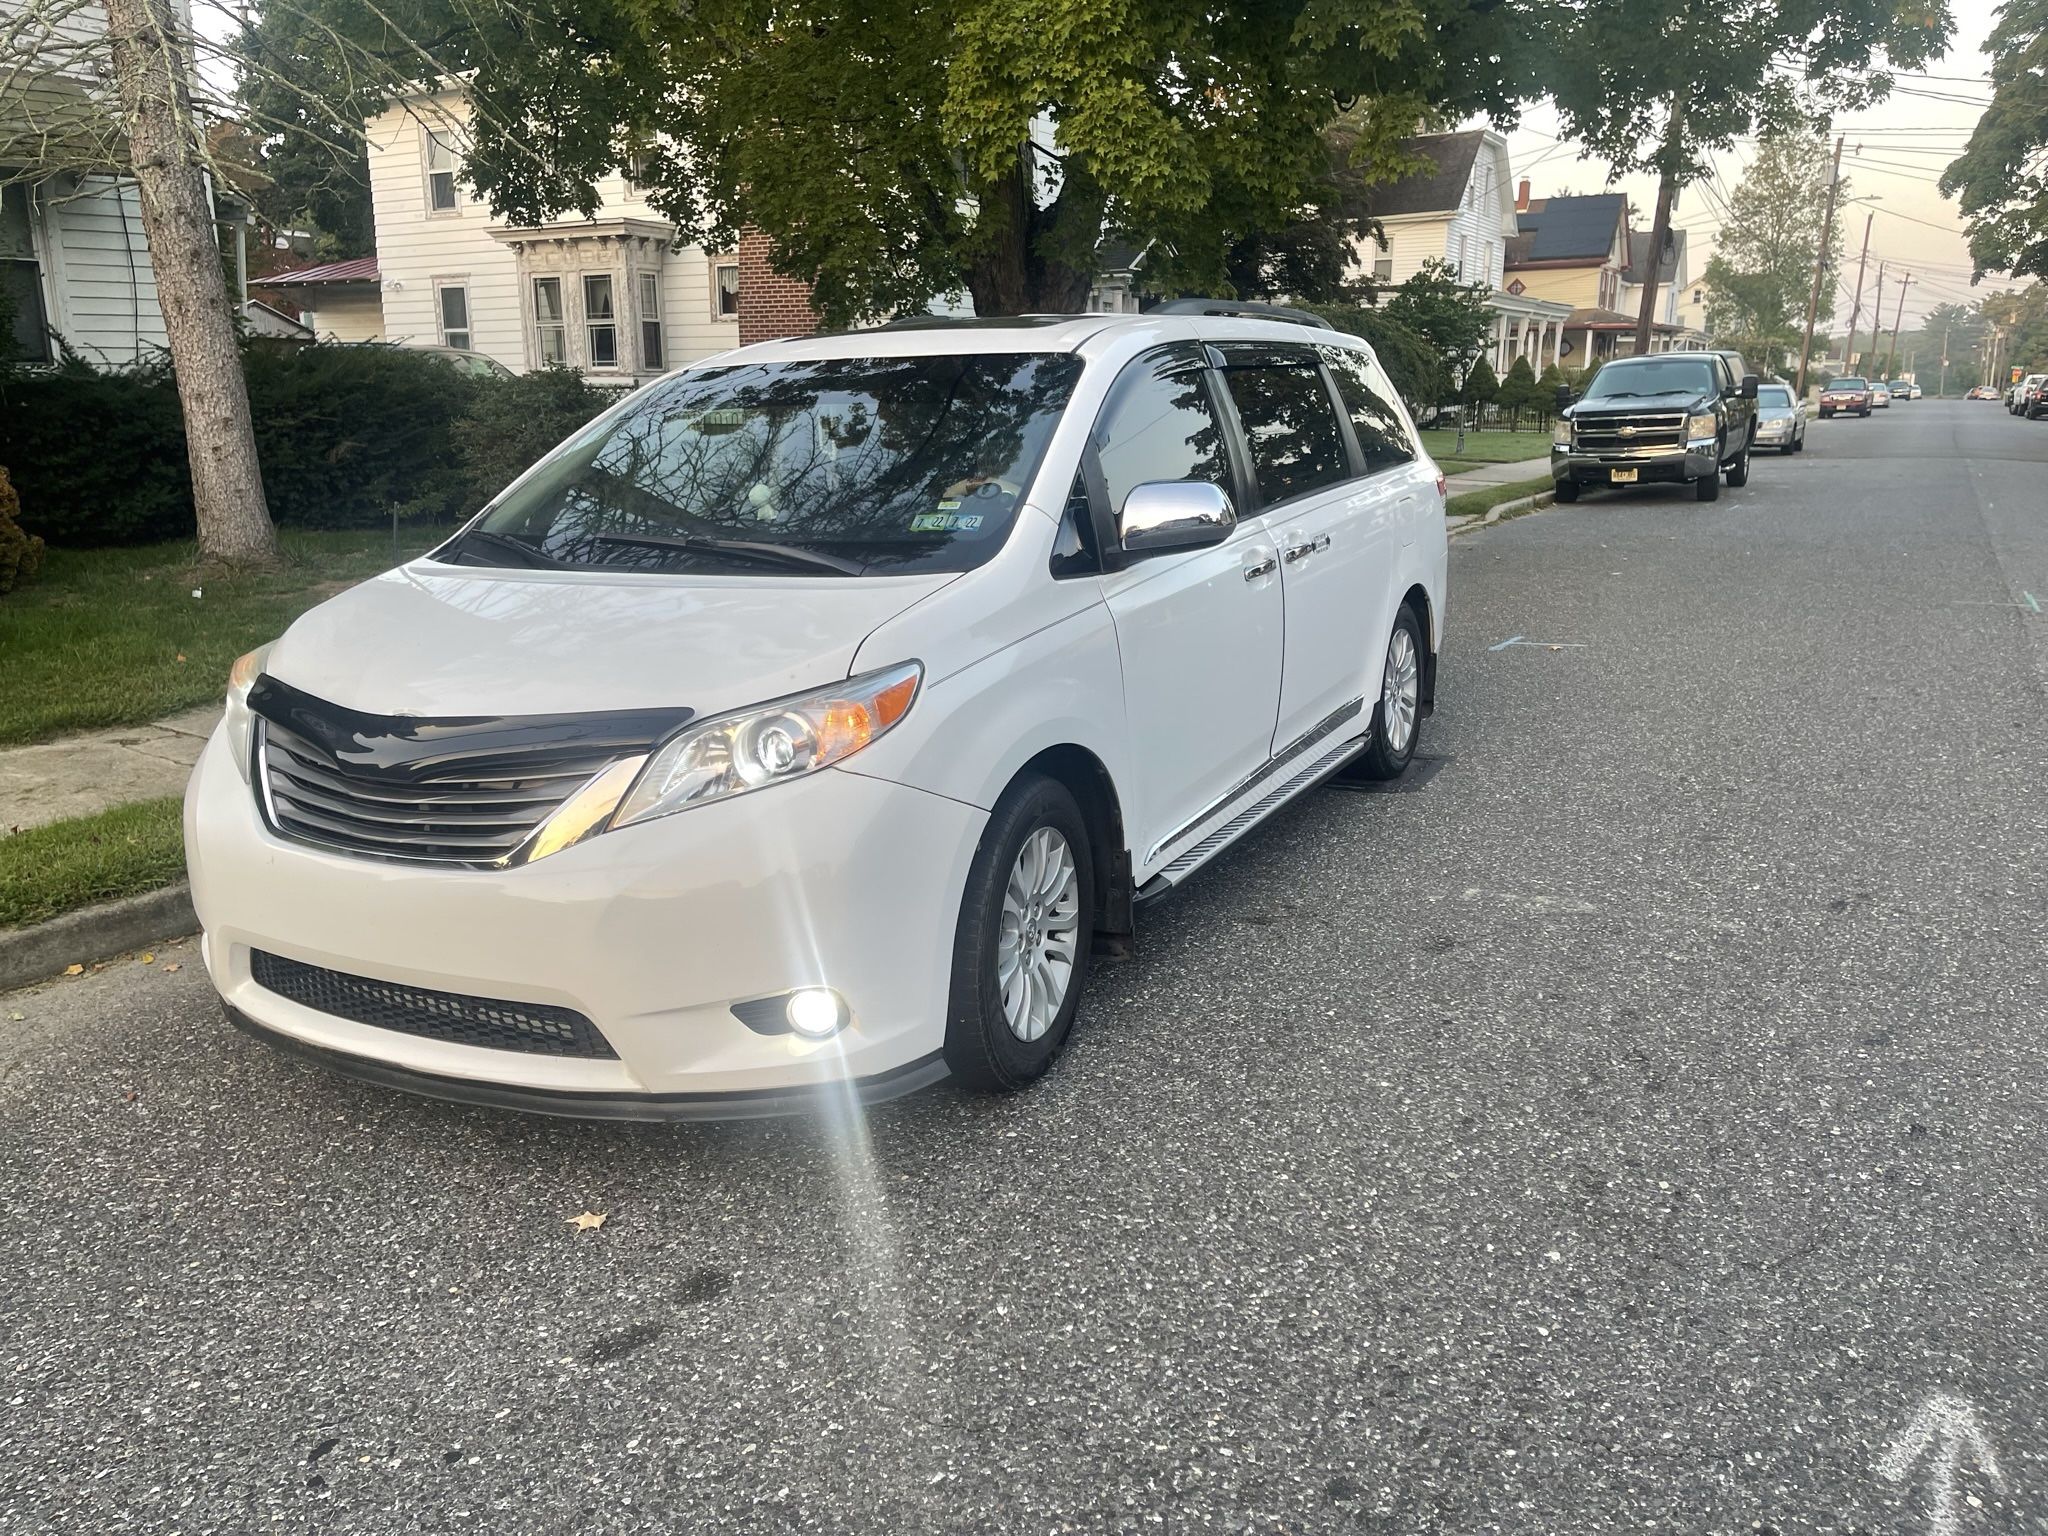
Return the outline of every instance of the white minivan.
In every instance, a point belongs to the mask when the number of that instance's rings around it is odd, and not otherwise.
[[[951,1075],[978,1089],[1016,1089],[1046,1071],[1071,1035],[1092,949],[1129,947],[1137,908],[1183,880],[1288,801],[1333,774],[1401,775],[1431,706],[1445,611],[1444,483],[1368,345],[1295,311],[1181,300],[1148,314],[925,321],[755,345],[704,360],[622,400],[533,468],[443,546],[312,610],[233,671],[226,717],[196,766],[185,809],[190,877],[210,973],[234,1022],[359,1077],[450,1099],[565,1114],[641,1118],[782,1113],[835,1093],[877,1100]]]

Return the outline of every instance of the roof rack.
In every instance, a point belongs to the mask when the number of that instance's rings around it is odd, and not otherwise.
[[[898,317],[873,328],[894,330],[1035,328],[1103,317],[1084,314],[1033,313],[1003,316],[951,316],[920,313]]]
[[[1329,321],[1304,309],[1262,302],[1196,298],[1183,298],[1162,302],[1146,313],[1154,315],[1197,315],[1274,320],[1329,330],[1336,330]]]

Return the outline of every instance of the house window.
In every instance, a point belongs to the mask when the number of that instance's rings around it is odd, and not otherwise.
[[[643,369],[657,371],[664,367],[663,338],[660,311],[659,276],[654,272],[643,272],[638,275],[639,289],[639,318],[641,338],[641,361]]]
[[[1391,282],[1393,273],[1393,263],[1390,246],[1385,239],[1375,239],[1376,252],[1372,262],[1372,277],[1375,282]]]
[[[48,362],[51,356],[43,300],[41,272],[34,245],[28,189],[23,183],[0,185],[0,310],[10,319],[11,349],[17,359],[33,362]]]
[[[428,204],[430,211],[439,212],[455,211],[458,206],[456,179],[459,162],[452,140],[444,130],[426,130],[426,157]]]
[[[616,369],[619,365],[617,327],[612,277],[608,274],[583,275],[582,283],[588,366],[595,369]]]
[[[628,154],[621,171],[626,193],[630,196],[638,196],[651,186],[651,158],[645,150],[634,150]]]
[[[468,297],[466,284],[459,282],[437,282],[435,286],[438,322],[442,344],[462,350],[470,350],[472,338]]]
[[[737,263],[721,263],[714,267],[713,297],[714,301],[714,317],[719,319],[736,318],[739,312],[740,280],[740,269]]]
[[[563,308],[561,279],[557,277],[538,277],[533,280],[533,291],[537,356],[542,366],[567,366],[568,359],[565,318]]]

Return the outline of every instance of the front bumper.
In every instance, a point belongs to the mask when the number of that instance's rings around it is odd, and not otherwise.
[[[1794,423],[1788,420],[1779,421],[1775,420],[1760,423],[1756,429],[1755,443],[1760,446],[1781,446],[1793,440],[1795,430]]]
[[[1573,480],[1586,486],[1690,482],[1718,472],[1719,467],[1713,446],[1660,449],[1612,454],[1595,454],[1559,449],[1554,443],[1549,456],[1553,481]],[[1615,470],[1636,472],[1634,481],[1615,481]]]
[[[478,870],[380,862],[325,852],[275,836],[217,734],[202,755],[186,797],[186,845],[206,964],[231,1018],[365,1078],[445,1098],[565,1114],[646,1119],[780,1113],[847,1084],[867,1099],[910,1090],[943,1075],[940,1063],[959,899],[986,813],[953,800],[838,769],[596,838],[520,869]],[[270,992],[251,974],[255,949],[374,982],[575,1010],[590,1020],[616,1059],[489,1048],[351,1020]],[[852,1021],[827,1041],[751,1030],[731,1007],[806,986],[832,986],[846,999]]]

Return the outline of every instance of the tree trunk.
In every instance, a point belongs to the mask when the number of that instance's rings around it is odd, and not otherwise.
[[[1677,190],[1675,175],[1677,156],[1683,143],[1684,99],[1682,92],[1673,95],[1664,146],[1660,157],[1660,181],[1649,246],[1646,279],[1635,331],[1634,354],[1640,356],[1649,353],[1664,250],[1670,236],[1672,208]]]
[[[1081,312],[1096,275],[1093,263],[1101,227],[1104,199],[1089,177],[1077,171],[1065,171],[1058,192],[1045,207],[1038,206],[1032,148],[1023,145],[1015,166],[995,187],[984,189],[977,199],[984,223],[982,249],[968,271],[969,288],[978,316]]]
[[[188,89],[190,58],[170,0],[107,0],[108,25],[132,170],[183,413],[202,561],[238,566],[264,565],[276,561],[276,541],[261,483],[244,377],[203,172],[199,133]]]

